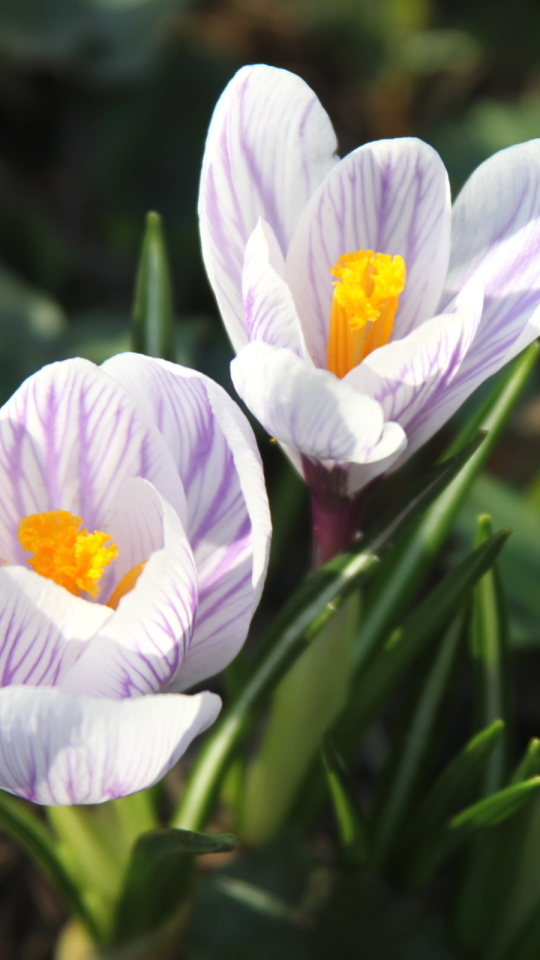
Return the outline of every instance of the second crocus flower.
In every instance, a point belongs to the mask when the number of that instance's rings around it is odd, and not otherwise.
[[[53,805],[97,803],[142,790],[161,778],[180,757],[194,737],[215,720],[221,699],[208,691],[189,696],[182,692],[226,667],[244,642],[265,578],[271,525],[261,465],[252,430],[236,405],[211,379],[178,365],[126,353],[110,359],[101,369],[84,360],[71,360],[46,367],[24,383],[0,411],[0,787],[33,801]]]

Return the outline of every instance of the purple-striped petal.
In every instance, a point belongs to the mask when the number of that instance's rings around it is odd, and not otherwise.
[[[113,614],[109,608],[75,597],[64,588],[24,567],[13,566],[0,568],[0,686],[18,684],[53,686],[76,660],[84,646]]]
[[[401,296],[393,336],[399,339],[433,315],[442,292],[448,264],[450,236],[450,195],[447,174],[439,155],[422,141],[407,138],[374,142],[361,147],[344,158],[328,175],[306,206],[290,246],[286,261],[286,279],[293,293],[310,354],[316,357],[317,366],[325,367],[328,330],[333,290],[330,269],[341,255],[363,249],[405,257],[408,280]]]
[[[397,467],[431,437],[462,403],[466,396],[456,389],[456,380],[477,333],[481,321],[483,300],[482,289],[478,284],[471,284],[457,300],[454,311],[428,320],[402,340],[396,341],[374,351],[344,379],[362,392],[378,400],[384,411],[385,418],[399,422],[407,436],[407,448],[395,465]]]
[[[158,432],[141,414],[137,406],[113,380],[88,361],[77,359],[49,365],[27,380],[0,411],[0,557],[10,563],[24,563],[27,558],[18,541],[17,533],[20,520],[27,515],[60,508],[81,517],[87,529],[108,532],[121,484],[126,478],[139,476],[150,480],[181,514],[186,513],[182,485],[169,452]]]
[[[193,696],[177,695],[160,695],[115,701],[83,696],[73,697],[57,689],[13,686],[0,690],[0,787],[36,803],[56,805],[100,803],[145,789],[161,779],[183,754],[192,740],[215,720],[219,712],[221,701],[216,695],[206,692]]]
[[[243,276],[243,289],[244,311],[246,330],[249,341],[261,340],[273,346],[287,348],[303,359],[309,360],[302,330],[290,289],[283,278],[285,265],[284,260],[272,230],[268,224],[261,220],[249,238],[246,248]]]
[[[133,589],[124,595],[113,615],[85,648],[75,665],[65,674],[59,686],[67,692],[114,698],[122,698],[160,691],[166,687],[179,669],[190,641],[197,602],[197,573],[190,545],[177,514],[148,481],[133,479],[124,485],[120,494],[130,501],[132,507],[151,517],[154,525],[159,522],[163,546],[149,557]]]
[[[452,222],[452,247],[449,273],[442,304],[446,305],[473,277],[482,283],[485,291],[484,310],[480,329],[465,364],[460,378],[469,394],[473,388],[469,384],[482,382],[537,336],[536,322],[526,329],[540,303],[540,140],[534,140],[501,151],[482,164],[472,175],[458,197],[454,206]]]
[[[241,280],[245,245],[260,216],[270,223],[284,256],[304,205],[335,162],[336,138],[329,119],[315,95],[299,77],[287,71],[256,64],[240,70],[226,88],[216,107],[208,134],[201,178],[199,209],[203,255],[208,275],[233,346],[238,350],[246,343],[242,309]]]
[[[162,361],[126,353],[106,362],[105,368],[141,405],[147,415],[153,419],[171,452],[184,486],[187,504],[187,531],[196,562],[199,588],[199,602],[191,642],[173,686],[183,689],[220,670],[235,656],[245,639],[252,615],[260,597],[266,573],[271,527],[261,463],[253,433],[246,419],[224,390],[202,374]]]
[[[385,425],[382,407],[377,401],[361,393],[329,372],[316,369],[303,362],[290,351],[271,347],[257,340],[245,347],[231,363],[231,373],[235,388],[254,415],[272,436],[307,456],[325,461],[338,461],[368,463],[390,456],[393,451],[396,457],[404,446],[405,436],[399,427],[393,428],[392,435],[395,451],[388,450],[388,436],[384,434]]]

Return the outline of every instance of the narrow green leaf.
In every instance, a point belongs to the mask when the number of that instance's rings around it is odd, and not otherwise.
[[[494,750],[487,765],[484,792],[488,795],[500,789],[505,781],[508,761],[509,709],[510,696],[508,674],[508,626],[506,608],[497,569],[495,564],[479,581],[474,590],[471,635],[471,650],[475,668],[477,726],[482,729],[497,719],[505,720],[505,733]],[[482,515],[478,519],[476,546],[486,542],[492,534],[492,525],[490,516]]]
[[[467,856],[467,868],[460,885],[455,913],[454,930],[457,941],[469,955],[477,955],[482,950],[487,957],[499,957],[505,945],[511,940],[521,923],[522,911],[515,915],[516,895],[520,888],[520,879],[523,851],[528,845],[531,823],[535,815],[536,803],[533,795],[520,812],[509,821],[474,838]],[[509,782],[510,786],[540,775],[540,740],[531,740],[523,758],[518,765]],[[531,893],[531,884],[525,882],[528,899]]]
[[[407,833],[406,846],[408,853],[408,861],[404,871],[404,885],[413,887],[421,885],[438,863],[439,851],[434,857],[434,849],[437,838],[444,834],[447,820],[459,805],[469,797],[472,789],[484,773],[487,761],[504,731],[504,723],[499,719],[483,731],[475,735],[441,773],[420,805]]]
[[[201,854],[228,852],[237,846],[238,840],[230,834],[199,834],[188,831],[163,828],[156,828],[140,836],[134,847],[126,873],[123,889],[117,905],[113,943],[120,943],[154,930],[179,908],[188,892],[193,868],[193,857]]]
[[[452,818],[449,824],[450,830],[458,830],[467,826],[478,828],[488,827],[504,821],[518,809],[528,797],[530,793],[536,791],[540,786],[540,777],[534,777],[522,782],[512,785],[477,802]]]
[[[352,782],[346,767],[328,735],[324,740],[322,750],[322,758],[323,768],[337,826],[341,859],[346,866],[357,867],[367,862],[369,856],[367,826],[356,796]]]
[[[256,712],[262,709],[269,694],[293,663],[351,592],[372,575],[379,561],[379,556],[368,543],[334,559],[310,576],[285,606],[260,645],[261,655],[253,673],[242,690],[210,734],[193,767],[180,804],[173,818],[172,826],[200,830],[206,821],[232,758]],[[458,473],[467,457],[474,456],[475,444],[474,440],[468,448],[446,463],[443,470],[436,470],[436,480],[427,482],[420,492],[416,491],[412,503],[409,499],[388,518],[388,528],[378,527],[374,532],[379,552],[392,545],[394,537],[419,511],[423,510]]]
[[[411,874],[410,883],[411,887],[421,887],[428,881],[439,866],[478,830],[496,826],[514,815],[540,786],[540,777],[536,777],[500,791],[478,802],[454,817],[440,833],[432,838],[428,849],[425,849],[421,865]]]
[[[147,215],[137,275],[133,308],[132,343],[134,351],[155,357],[171,360],[175,360],[174,343],[174,330],[171,283],[162,220],[158,213],[150,212]]]
[[[453,454],[471,441],[480,428],[487,434],[476,452],[427,511],[413,532],[403,537],[381,570],[368,599],[355,654],[357,674],[376,648],[383,642],[389,631],[398,620],[415,590],[419,586],[445,541],[457,514],[474,480],[483,466],[514,407],[536,362],[540,347],[535,342],[510,366],[505,377],[496,387],[477,417],[471,421],[453,444],[449,453]]]
[[[79,889],[67,871],[57,851],[54,836],[44,823],[35,816],[24,802],[0,790],[0,824],[10,837],[17,842],[48,877],[64,901],[70,913],[82,921],[90,934],[97,942],[101,942],[103,932],[84,900]]]
[[[540,516],[524,498],[522,493],[491,474],[483,473],[476,480],[456,520],[455,528],[466,550],[474,534],[478,513],[490,513],[497,528],[502,525],[510,527],[513,531],[512,539],[500,562],[500,572],[513,617],[512,646],[537,644],[538,624],[540,617],[540,593],[537,586],[540,581],[540,553],[537,546],[540,541]]]
[[[338,743],[350,744],[355,741],[371,720],[405,671],[421,652],[437,631],[444,629],[452,621],[456,611],[478,581],[491,567],[509,535],[509,531],[501,531],[473,552],[449,573],[405,619],[400,627],[393,632],[382,651],[365,668],[354,688],[354,694],[349,703],[346,713],[338,725]]]
[[[473,659],[475,688],[475,719],[477,727],[482,728],[497,719],[505,720],[505,731],[487,762],[484,777],[483,792],[488,798],[506,785],[510,734],[509,725],[511,721],[508,658],[509,633],[506,607],[497,564],[491,569],[475,587],[471,623],[471,654]],[[500,862],[501,844],[503,840],[503,830],[493,830],[474,837],[467,851],[456,907],[455,931],[459,942],[471,953],[475,953],[489,937],[493,925],[492,908],[502,892],[504,881],[496,866],[502,867],[504,875],[508,875],[509,866]],[[476,544],[482,543],[491,533],[491,517],[482,514],[477,520]],[[512,860],[514,853],[508,851]]]
[[[540,775],[540,740],[536,738],[532,738],[528,745],[524,756],[516,768],[510,780],[510,785],[521,782],[535,776]]]
[[[386,786],[383,797],[377,804],[373,843],[374,859],[379,867],[386,863],[392,852],[392,848],[398,837],[404,820],[409,814],[415,791],[433,736],[434,729],[453,669],[459,644],[464,632],[464,612],[460,612],[451,623],[444,635],[433,664],[415,704],[415,708],[405,733],[400,730],[389,759],[389,767],[381,774]]]
[[[260,886],[236,877],[223,875],[215,877],[214,886],[236,902],[268,919],[282,921],[295,924],[302,922],[303,918],[300,912],[292,907],[284,900]]]

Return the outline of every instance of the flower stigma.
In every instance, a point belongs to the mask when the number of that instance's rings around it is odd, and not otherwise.
[[[99,582],[106,567],[118,556],[118,549],[107,533],[96,531],[92,533],[81,527],[82,519],[63,509],[25,516],[19,524],[18,537],[23,549],[34,554],[27,560],[35,572],[53,581],[78,597],[84,591],[95,600],[99,593]]]
[[[371,352],[389,342],[400,295],[406,283],[406,267],[404,257],[378,253],[371,250],[360,250],[353,253],[343,254],[329,270],[335,278],[327,350],[327,369],[341,379]]]

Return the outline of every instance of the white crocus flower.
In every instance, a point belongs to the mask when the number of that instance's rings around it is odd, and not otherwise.
[[[497,371],[537,336],[540,295],[540,140],[501,151],[476,170],[451,209],[448,176],[439,155],[428,145],[412,137],[368,143],[339,160],[333,127],[317,98],[299,76],[259,64],[238,71],[218,102],[209,131],[202,172],[199,209],[204,260],[226,328],[238,355],[232,365],[233,382],[242,399],[270,434],[281,442],[311,487],[316,521],[333,526],[335,541],[325,552],[343,547],[354,528],[358,494],[374,477],[400,464],[432,436],[484,379]]]

